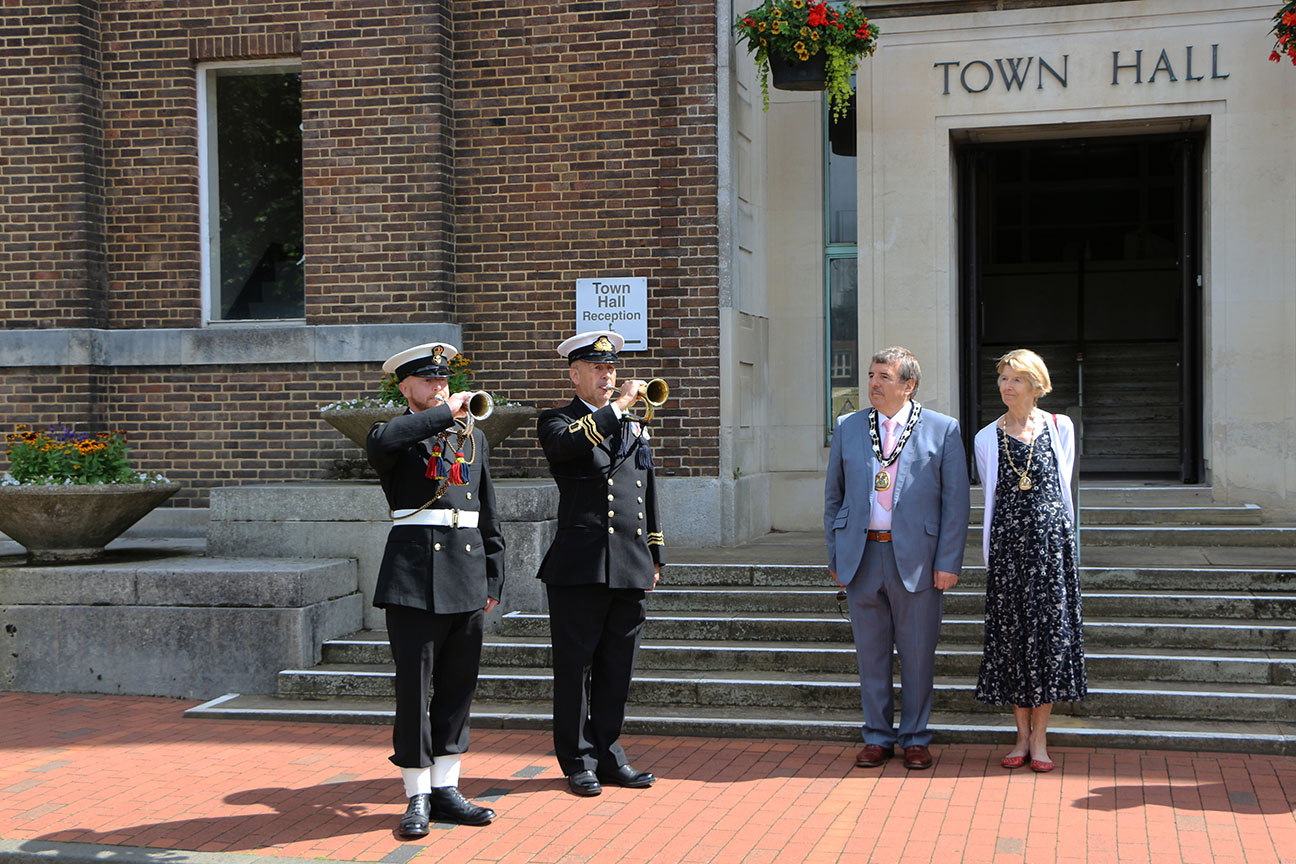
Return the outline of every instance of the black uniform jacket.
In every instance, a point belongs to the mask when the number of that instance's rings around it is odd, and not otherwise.
[[[448,485],[444,494],[429,507],[479,512],[478,528],[393,524],[380,568],[374,600],[376,607],[403,606],[438,613],[459,613],[484,608],[487,597],[500,598],[504,576],[504,546],[492,484],[489,478],[487,444],[482,432],[474,428],[475,457],[469,469],[468,485]],[[419,508],[431,499],[442,482],[425,477],[435,435],[453,426],[452,412],[444,404],[418,413],[410,413],[373,425],[367,437],[368,460],[378,473],[390,509],[395,510]],[[465,457],[473,457],[473,443],[464,439]],[[442,453],[448,464],[453,464],[455,452]],[[452,448],[457,436],[451,435],[446,449]]]
[[[538,417],[537,433],[560,492],[558,532],[537,574],[547,585],[607,584],[611,588],[652,589],[655,565],[664,564],[664,540],[658,519],[653,468],[637,468],[641,457],[636,451],[649,446],[642,433],[634,439],[626,456],[618,456],[622,434],[632,435],[635,427],[618,421],[611,404],[593,412],[577,397],[569,405],[545,411]]]

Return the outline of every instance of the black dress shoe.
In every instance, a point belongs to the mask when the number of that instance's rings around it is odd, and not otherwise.
[[[497,816],[493,810],[478,806],[465,799],[456,787],[434,787],[430,796],[430,815],[440,821],[449,821],[467,825],[487,825]]]
[[[409,798],[408,808],[400,821],[398,832],[402,837],[423,837],[429,833],[429,816],[430,812],[429,795],[425,794],[417,794]]]
[[[587,797],[597,796],[601,794],[602,788],[598,779],[592,771],[582,770],[567,776],[567,780],[570,790],[577,795]]]
[[[648,772],[635,771],[630,765],[626,764],[611,770],[600,769],[597,774],[598,780],[605,784],[637,789],[650,787],[655,781],[654,775]]]

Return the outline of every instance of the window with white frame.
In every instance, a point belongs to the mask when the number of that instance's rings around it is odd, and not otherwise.
[[[198,71],[199,134],[203,293],[207,317],[211,322],[304,318],[304,277],[301,77],[299,64],[274,61],[200,64]]]

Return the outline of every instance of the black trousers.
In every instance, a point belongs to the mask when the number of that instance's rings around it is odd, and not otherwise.
[[[553,728],[555,751],[561,770],[568,775],[584,770],[613,769],[628,762],[618,741],[624,721],[627,697],[646,616],[645,591],[638,589],[611,589],[601,584],[567,586],[547,585],[554,673]]]
[[[476,688],[482,645],[484,612],[480,609],[464,613],[438,614],[408,607],[392,606],[385,609],[389,642],[396,667],[396,703],[391,762],[402,768],[423,768],[431,765],[435,756],[464,753],[468,750],[470,705]]]

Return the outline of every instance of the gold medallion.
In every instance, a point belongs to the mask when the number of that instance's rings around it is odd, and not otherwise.
[[[881,470],[876,474],[874,486],[876,491],[884,491],[891,487],[891,480],[889,475],[885,470]]]
[[[1029,475],[1023,474],[1020,477],[1018,486],[1021,491],[1029,491],[1033,489],[1034,484]]]

